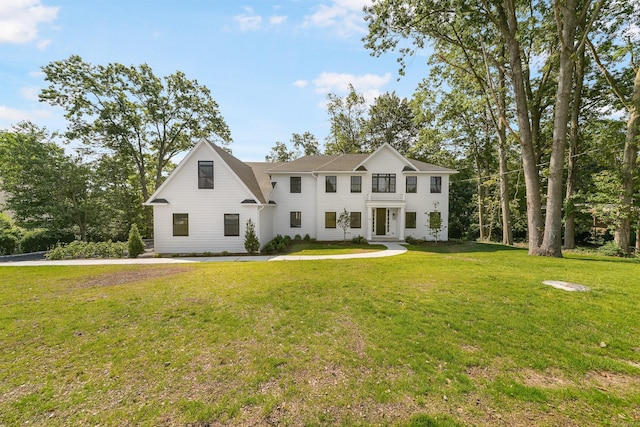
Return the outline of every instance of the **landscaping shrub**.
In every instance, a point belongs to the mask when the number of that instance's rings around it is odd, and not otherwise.
[[[311,241],[311,239],[309,234],[305,234],[305,236],[303,238],[304,241],[307,242]]]
[[[50,250],[45,254],[45,258],[49,260],[77,259],[96,258],[124,258],[127,252],[127,243],[123,242],[114,242],[110,241],[97,243],[91,242],[74,241],[66,245],[59,244]]]
[[[352,238],[352,242],[356,244],[362,244],[367,243],[366,238],[360,235],[358,235]]]
[[[255,232],[255,227],[251,219],[247,220],[245,235],[244,246],[246,250],[249,254],[253,254],[259,251],[260,243],[258,238]]]
[[[129,232],[128,243],[128,253],[130,258],[137,258],[139,254],[143,254],[145,249],[145,245],[140,235],[136,224],[132,224]]]
[[[0,231],[0,255],[9,255],[14,253],[17,249],[19,240],[15,235]]]
[[[269,242],[263,247],[262,252],[272,253],[275,252],[286,252],[291,243],[291,238],[288,236],[277,235],[276,237]]]
[[[613,256],[620,257],[624,256],[624,253],[620,247],[613,241],[607,241],[604,245],[600,246],[597,250],[599,254],[607,256]]]
[[[73,233],[66,231],[39,229],[35,229],[26,232],[20,241],[20,248],[22,252],[27,253],[31,252],[44,251],[55,246],[60,243],[69,243],[75,241],[75,236]]]

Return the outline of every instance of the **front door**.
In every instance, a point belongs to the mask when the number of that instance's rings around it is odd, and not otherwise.
[[[387,208],[376,208],[376,225],[375,229],[378,236],[382,236],[386,235]]]

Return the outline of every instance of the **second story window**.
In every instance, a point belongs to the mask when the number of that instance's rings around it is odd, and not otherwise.
[[[439,176],[432,176],[430,179],[430,193],[441,193],[442,182],[442,178]]]
[[[290,177],[290,193],[301,193],[301,177]]]
[[[415,176],[407,176],[406,179],[406,193],[417,193],[417,177]]]
[[[372,193],[395,193],[396,189],[396,174],[372,174]]]
[[[337,177],[335,176],[326,176],[325,185],[325,192],[328,193],[335,193],[337,190]]]
[[[213,189],[214,187],[213,161],[198,161],[198,189]]]
[[[362,177],[360,176],[351,176],[351,193],[361,193],[362,189]]]

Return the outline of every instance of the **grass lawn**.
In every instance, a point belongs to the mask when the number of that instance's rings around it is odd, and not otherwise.
[[[385,245],[364,243],[360,244],[348,241],[346,242],[309,242],[293,243],[291,247],[287,253],[294,255],[329,255],[352,254],[371,252],[381,251],[386,249]]]
[[[60,267],[0,267],[0,425],[192,425],[352,425],[443,426],[486,425],[519,426],[640,426],[640,262],[572,254],[563,259],[528,257],[525,250],[472,243],[415,247],[406,254],[388,258],[267,263],[259,262],[168,265]],[[591,287],[591,292],[567,292],[541,284],[547,279],[569,281]]]

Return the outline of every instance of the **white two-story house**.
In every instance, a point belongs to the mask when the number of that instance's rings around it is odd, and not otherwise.
[[[307,156],[286,163],[243,162],[209,141],[201,139],[145,204],[154,206],[154,244],[157,253],[245,252],[244,239],[247,223],[251,219],[261,244],[265,244],[277,235],[306,236],[324,241],[343,240],[343,231],[338,224],[339,215],[346,210],[350,218],[348,237],[362,236],[368,240],[404,240],[407,236],[428,240],[447,240],[449,177],[457,171],[404,157],[387,143],[371,154],[351,154]]]

